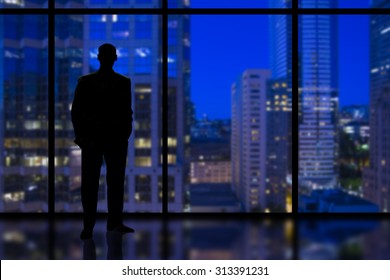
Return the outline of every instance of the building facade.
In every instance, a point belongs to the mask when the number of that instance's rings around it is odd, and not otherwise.
[[[242,204],[244,211],[248,212],[269,211],[266,201],[266,101],[267,81],[271,75],[270,70],[256,69],[248,69],[242,75],[231,87],[232,120],[231,143],[232,179],[233,188]]]
[[[290,15],[270,15],[270,58],[272,75],[271,79],[268,83],[267,94],[267,142],[266,146],[267,156],[267,168],[266,173],[267,197],[270,210],[279,212],[290,211],[292,204],[292,185],[290,180],[292,172],[292,21]],[[270,1],[270,7],[275,8],[291,8],[291,1],[282,0],[278,1]]]
[[[377,204],[381,212],[388,212],[390,204],[390,129],[390,51],[388,46],[390,43],[390,17],[387,15],[371,15],[370,22],[370,114],[370,141],[369,139],[370,153],[369,168],[364,170],[363,179],[363,184],[364,197]],[[372,7],[377,8],[390,8],[390,1],[378,1],[372,1]]]
[[[292,164],[292,129],[291,106],[291,88],[288,88],[288,82],[284,79],[272,79],[267,83],[266,126],[266,183],[267,205],[271,212],[284,212],[291,208],[292,186],[287,179],[291,176]]]
[[[2,207],[1,211],[47,211],[47,194],[48,138],[47,101],[48,85],[47,80],[48,76],[47,57],[47,17],[38,15],[1,15],[0,20],[0,35],[2,39],[0,43],[0,74],[1,78],[0,87],[0,150],[2,157],[0,164],[0,184]],[[26,2],[26,6],[31,6]]]
[[[299,173],[299,191],[306,193],[314,189],[331,188],[335,187],[338,178],[337,163],[338,154],[337,125],[338,99],[338,81],[337,20],[337,15],[304,15],[299,17],[299,39],[298,43],[299,75]],[[300,0],[300,5],[304,8],[336,8],[336,1],[330,0]]]

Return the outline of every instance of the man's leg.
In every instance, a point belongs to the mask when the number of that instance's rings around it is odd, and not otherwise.
[[[101,149],[98,147],[89,145],[82,148],[82,177],[81,192],[82,204],[84,212],[84,232],[93,234],[92,233],[96,220],[96,216],[98,195],[100,172],[103,157]]]
[[[106,177],[107,187],[108,219],[107,224],[107,229],[111,230],[118,226],[122,225],[123,200],[124,198],[124,184],[127,153],[128,143],[125,141],[121,143],[114,143],[106,147],[104,151],[104,155],[106,164],[107,173]]]

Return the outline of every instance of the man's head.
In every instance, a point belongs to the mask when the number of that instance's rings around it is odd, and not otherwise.
[[[99,51],[98,55],[98,59],[100,62],[100,67],[104,69],[112,69],[114,63],[117,59],[116,50],[115,46],[114,46],[111,44],[106,43],[106,44],[101,45],[98,50]]]

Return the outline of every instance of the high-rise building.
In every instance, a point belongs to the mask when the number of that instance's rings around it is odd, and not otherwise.
[[[1,15],[0,20],[0,112],[0,152],[2,156],[0,163],[0,186],[2,206],[1,211],[10,211],[14,212],[25,211],[47,211],[47,170],[48,158],[47,133],[48,123],[47,114],[48,110],[47,103],[48,90],[47,43],[47,17],[39,15]],[[19,4],[3,2],[4,7],[12,7]],[[24,4],[29,7],[35,6],[26,1]]]
[[[370,102],[370,137],[369,141],[370,153],[369,167],[363,172],[363,187],[364,197],[379,205],[379,211],[388,212],[390,207],[390,132],[390,53],[388,45],[390,44],[390,16],[378,14],[379,15],[371,15],[370,24]],[[372,1],[372,7],[377,8],[390,8],[390,1]]]
[[[266,196],[266,101],[267,80],[272,76],[270,70],[256,69],[248,69],[242,75],[231,87],[232,120],[231,143],[232,179],[233,188],[242,204],[244,211],[248,212],[269,211]]]
[[[291,152],[292,152],[291,142],[292,138],[291,131],[292,124],[291,113],[291,88],[288,88],[288,82],[284,79],[273,79],[268,82],[267,88],[266,123],[266,182],[267,204],[271,211],[283,212],[291,208],[291,186],[288,179],[291,174],[292,164]]]
[[[285,79],[288,84],[288,88],[291,89],[292,87],[292,21],[290,15],[272,15],[269,17],[270,21],[270,62],[272,74],[272,79]],[[272,8],[291,8],[291,0],[270,0],[269,6]]]
[[[190,90],[190,47],[191,43],[190,32],[190,15],[170,15],[168,18],[168,171],[169,211],[174,212],[181,212],[184,208],[184,190],[186,185],[190,183],[190,157],[191,125],[193,121],[193,105],[191,101]],[[170,0],[170,4],[174,4],[178,7],[184,7],[188,6],[187,1],[176,0],[177,4]]]
[[[266,146],[267,156],[267,177],[266,182],[268,195],[267,196],[268,203],[271,211],[285,211],[291,209],[291,202],[292,186],[290,181],[292,169],[292,117],[291,113],[292,109],[292,23],[290,15],[270,15],[270,51],[272,78],[268,83],[267,94],[267,142]],[[281,0],[279,1],[270,1],[270,7],[277,8],[287,8],[291,7],[291,1]]]
[[[78,79],[83,73],[83,57],[87,52],[83,49],[85,16],[81,15],[58,15],[55,19],[55,34],[56,38],[55,45],[55,168],[55,211],[77,211],[81,210],[81,195],[80,191],[81,179],[81,151],[73,142],[74,137],[73,128],[70,118],[70,110],[74,94],[74,90],[77,84]],[[105,189],[102,185],[100,189],[101,195]],[[71,3],[77,4],[75,1]]]
[[[338,174],[337,169],[338,146],[337,135],[338,89],[338,82],[337,19],[337,15],[301,15],[299,19],[299,42],[298,46],[299,72],[299,166],[299,191],[304,192],[309,192],[314,189],[331,188],[336,186]],[[299,0],[302,8],[336,8],[336,0]]]

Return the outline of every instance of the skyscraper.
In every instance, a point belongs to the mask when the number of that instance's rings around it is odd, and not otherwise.
[[[292,149],[291,142],[292,138],[291,131],[292,126],[291,109],[291,88],[288,88],[288,84],[286,79],[272,79],[267,83],[266,108],[266,182],[267,204],[271,212],[282,212],[291,209],[291,203],[292,187],[288,179],[291,175],[292,163],[291,153]]]
[[[292,23],[290,15],[272,15],[269,17],[270,21],[270,54],[271,52],[270,60],[272,75],[272,79],[286,79],[289,88],[291,89],[292,85]],[[287,0],[281,0],[277,1],[271,0],[269,6],[272,8],[291,8],[291,1]]]
[[[0,74],[1,78],[0,87],[0,150],[2,157],[0,163],[0,187],[3,204],[2,211],[47,211],[47,166],[48,162],[47,129],[47,97],[48,91],[47,42],[46,38],[47,30],[47,17],[38,15],[1,15],[0,20]],[[23,3],[28,7],[31,3]],[[10,7],[19,3],[14,3]]]
[[[232,178],[232,186],[242,204],[244,212],[269,211],[266,196],[266,109],[266,99],[267,81],[271,75],[270,70],[254,69],[250,69],[245,71],[242,75],[231,87],[232,121],[231,144]]]
[[[299,17],[299,44],[298,48],[299,70],[299,166],[299,181],[300,191],[309,192],[314,189],[323,188],[333,188],[337,182],[337,159],[338,155],[337,134],[338,88],[338,81],[337,20],[337,15],[304,15]],[[336,0],[302,0],[299,2],[303,8],[336,8]]]
[[[379,211],[388,212],[390,205],[390,106],[390,52],[389,48],[390,40],[390,15],[371,15],[370,42],[370,137],[369,141],[370,153],[369,167],[363,172],[363,187],[364,197],[379,205]],[[377,8],[390,8],[390,2],[382,0],[372,1],[372,7]]]
[[[291,191],[292,187],[288,179],[291,175],[292,167],[292,117],[291,113],[292,107],[292,23],[290,15],[270,15],[270,51],[272,78],[268,83],[267,94],[267,142],[266,146],[267,160],[266,172],[267,176],[266,182],[268,195],[267,196],[268,203],[272,211],[285,211],[291,209]],[[280,0],[282,1],[270,1],[270,7],[277,8],[287,8],[291,7],[291,1]]]

